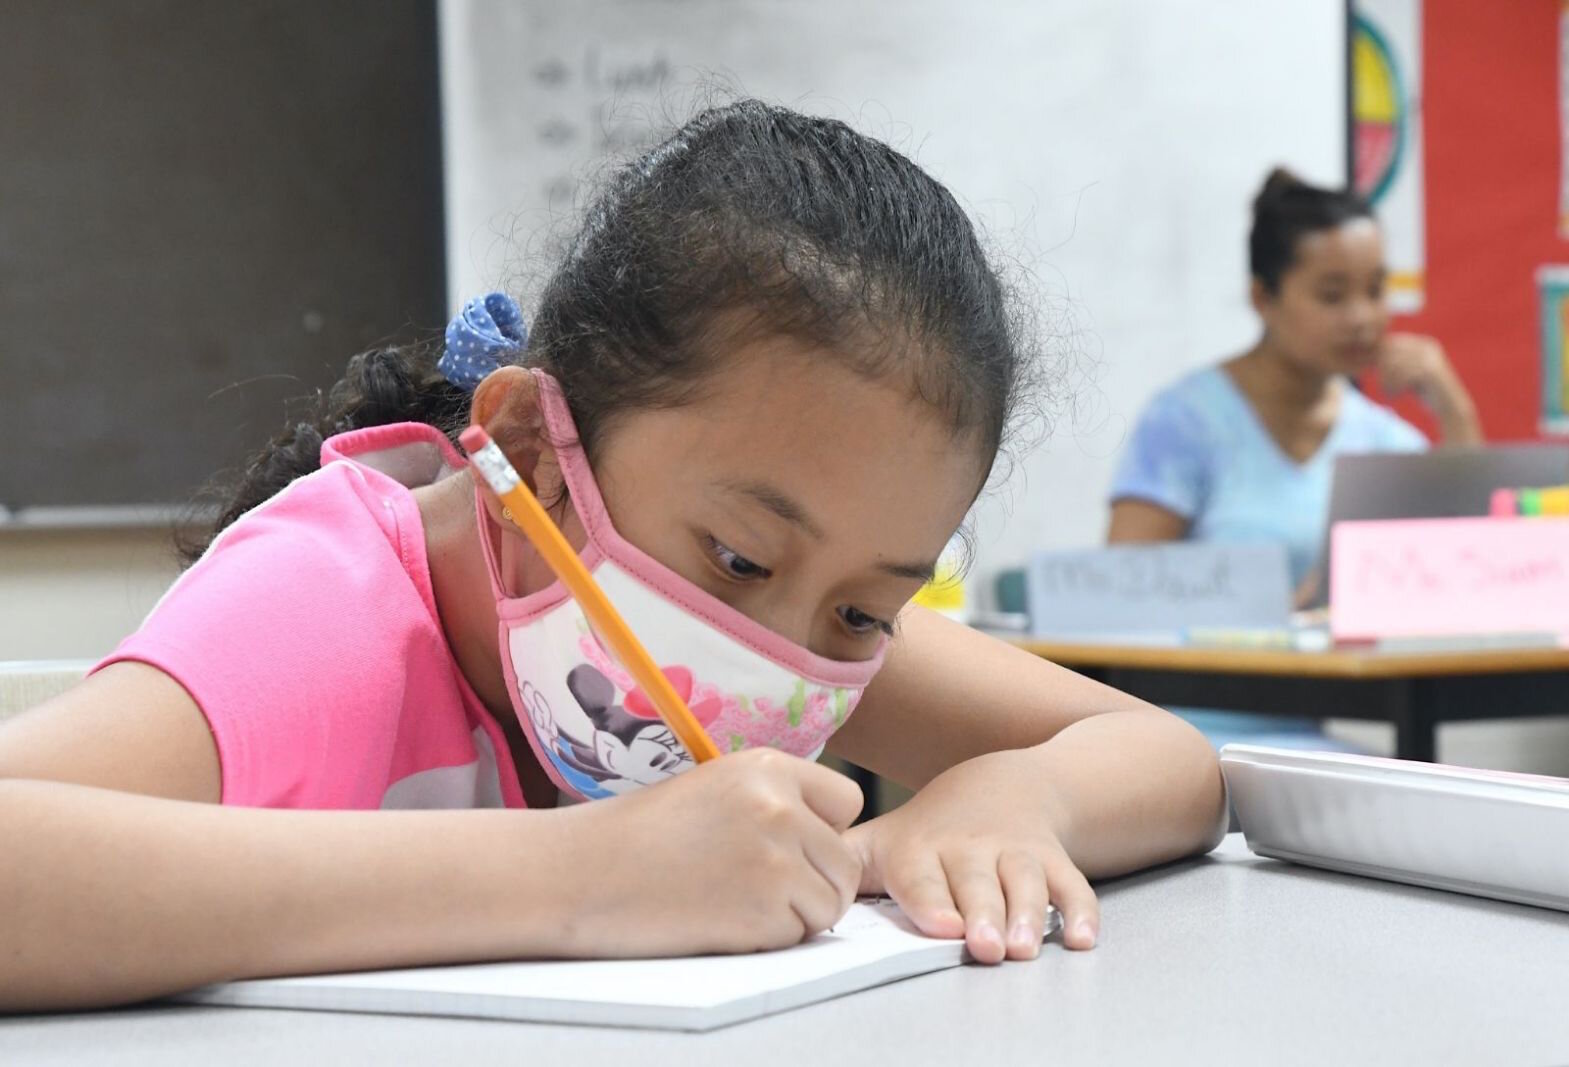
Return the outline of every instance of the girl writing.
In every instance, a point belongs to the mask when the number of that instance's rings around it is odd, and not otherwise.
[[[889,892],[929,935],[965,939],[981,961],[1036,955],[1048,900],[1063,910],[1069,947],[1091,948],[1100,922],[1089,881],[1206,849],[1219,836],[1223,787],[1204,738],[1176,718],[923,610],[906,607],[986,481],[1029,368],[1002,289],[952,195],[902,156],[840,124],[748,101],[706,112],[616,177],[598,200],[527,325],[504,297],[469,304],[441,351],[374,351],[356,358],[315,423],[295,426],[254,460],[211,543],[130,638],[77,688],[0,729],[0,902],[0,1005],[18,1010],[123,1002],[240,976],[507,958],[737,952],[792,944],[833,924],[858,892]],[[694,769],[450,442],[470,421],[488,427],[727,756]],[[919,790],[902,808],[852,827],[862,799],[851,781],[809,760],[823,748]]]

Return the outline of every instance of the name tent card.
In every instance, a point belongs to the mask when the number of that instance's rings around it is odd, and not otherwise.
[[[1458,518],[1338,523],[1332,531],[1331,630],[1337,640],[1364,641],[1390,637],[1507,634],[1555,634],[1569,637],[1569,518]]]
[[[1172,544],[1126,545],[1091,550],[1035,553],[1027,570],[1027,600],[1033,637],[1114,638],[1166,637],[1174,642],[1196,627],[1275,629],[1288,626],[1291,608],[1291,589],[1285,548],[1272,544]]]

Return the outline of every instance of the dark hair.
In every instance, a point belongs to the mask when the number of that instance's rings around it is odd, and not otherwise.
[[[1349,190],[1323,188],[1306,183],[1284,168],[1277,167],[1271,171],[1253,203],[1253,221],[1249,239],[1250,272],[1271,294],[1278,293],[1283,276],[1294,265],[1298,242],[1307,235],[1339,226],[1354,219],[1374,217],[1371,207],[1363,197]]]
[[[750,99],[704,111],[635,162],[617,172],[589,208],[585,222],[542,292],[520,363],[546,369],[559,381],[590,457],[606,425],[621,411],[680,404],[693,397],[738,334],[784,333],[812,340],[868,379],[904,375],[914,393],[944,413],[955,433],[974,437],[990,463],[1000,445],[1029,369],[1018,317],[971,224],[949,191],[897,151],[834,120],[815,118]],[[455,436],[466,423],[469,397],[435,372],[435,346],[370,351],[351,360],[346,377],[320,403],[315,418],[290,428],[252,459],[213,533],[316,466],[324,435],[392,421],[419,420]]]

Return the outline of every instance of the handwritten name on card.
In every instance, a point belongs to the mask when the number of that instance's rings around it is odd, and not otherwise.
[[[1087,551],[1039,552],[1032,559],[1027,573],[1028,603],[1032,631],[1037,637],[1162,632],[1179,634],[1191,628],[1211,626],[1273,627],[1286,625],[1290,615],[1290,588],[1285,550],[1277,545],[1164,544],[1118,546]]]
[[[1331,631],[1339,640],[1369,640],[1383,637],[1513,633],[1569,633],[1569,518],[1468,518],[1339,523],[1332,530]]]

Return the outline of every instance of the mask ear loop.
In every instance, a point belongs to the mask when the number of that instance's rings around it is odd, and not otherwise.
[[[475,491],[477,528],[489,580],[494,596],[499,600],[509,600],[517,598],[501,584],[499,558],[495,542],[497,534],[494,523],[487,509],[482,489],[476,484]],[[608,663],[626,672],[625,666],[615,656],[590,620],[585,615],[583,619],[588,629],[588,635]],[[509,508],[504,507],[502,513],[505,520],[512,523],[513,519]],[[624,690],[631,692],[635,685]]]
[[[486,507],[483,491],[476,482],[475,489],[477,531],[486,565],[487,574],[493,593],[498,600],[515,599],[501,583],[499,562],[494,537],[493,522]],[[512,517],[504,509],[504,514],[510,522]]]

